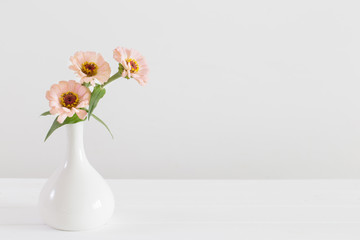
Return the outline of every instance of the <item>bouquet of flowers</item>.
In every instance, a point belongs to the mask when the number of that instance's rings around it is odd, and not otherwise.
[[[111,76],[111,71],[109,63],[105,61],[100,53],[92,52],[77,52],[70,58],[71,64],[69,67],[80,78],[79,82],[73,80],[65,81],[61,81],[57,84],[53,84],[50,89],[46,93],[46,97],[49,101],[50,111],[45,112],[40,116],[57,115],[46,136],[44,142],[57,129],[67,124],[73,124],[88,119],[89,121],[91,116],[105,126],[111,135],[112,134],[109,128],[100,118],[93,114],[94,109],[96,108],[99,101],[105,95],[106,91],[105,87],[110,83],[121,77],[128,79],[134,79],[142,86],[146,84],[148,80],[148,75],[149,69],[143,56],[138,51],[121,47],[117,47],[113,52],[113,57],[118,63],[118,68],[116,73]]]

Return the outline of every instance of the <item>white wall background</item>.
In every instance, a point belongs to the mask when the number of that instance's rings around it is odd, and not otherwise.
[[[70,56],[77,50],[101,52],[115,72],[116,64],[112,57],[112,50],[118,46],[135,48],[144,54],[151,68],[150,83],[142,88],[134,81],[120,80],[109,85],[107,94],[96,110],[97,114],[107,122],[115,135],[115,140],[111,139],[103,126],[94,121],[87,122],[85,140],[87,155],[93,165],[107,178],[360,178],[360,18],[358,1],[328,1],[324,0],[298,1],[228,1],[154,1],[43,1],[1,1],[0,6],[0,109],[0,177],[48,177],[64,160],[66,152],[66,130],[58,129],[45,144],[43,139],[53,120],[52,116],[40,118],[39,114],[49,109],[45,93],[54,82],[76,78],[68,68]]]

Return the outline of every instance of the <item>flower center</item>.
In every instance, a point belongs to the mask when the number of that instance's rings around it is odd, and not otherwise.
[[[84,62],[81,67],[81,71],[89,77],[93,76],[97,74],[98,66],[93,62]]]
[[[77,106],[79,102],[79,99],[77,94],[72,92],[66,92],[61,95],[60,100],[61,105],[69,109],[70,109]]]
[[[135,73],[138,72],[139,68],[139,66],[136,60],[132,59],[126,59],[126,61],[129,65],[130,63],[131,68],[130,71],[131,73]]]

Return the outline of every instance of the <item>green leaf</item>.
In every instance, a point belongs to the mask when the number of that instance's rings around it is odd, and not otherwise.
[[[104,125],[114,140],[114,137],[108,126],[98,117],[94,114],[92,114],[93,117],[102,124]]]
[[[91,92],[91,97],[89,105],[88,116],[88,120],[90,120],[90,117],[92,113],[96,107],[100,99],[105,95],[106,91],[102,86],[97,84],[94,88],[92,94]]]
[[[55,130],[65,125],[69,124],[73,124],[85,120],[82,120],[78,117],[76,113],[71,117],[67,117],[62,124],[57,121],[58,117],[56,117],[45,138],[44,141],[45,142]]]
[[[50,111],[48,111],[43,113],[39,116],[46,116],[51,115]]]

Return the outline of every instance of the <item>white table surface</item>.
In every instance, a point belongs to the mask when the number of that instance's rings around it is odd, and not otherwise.
[[[34,239],[41,240],[72,239],[77,240],[88,239],[145,240],[150,239],[159,240],[222,239],[251,240],[255,239],[278,240],[306,239],[327,240],[337,239],[342,240],[360,239],[360,180],[107,180],[114,191],[116,202],[115,214],[109,223],[100,229],[83,232],[68,232],[55,230],[43,224],[36,209],[38,195],[45,181],[44,179],[0,179],[0,240]]]

